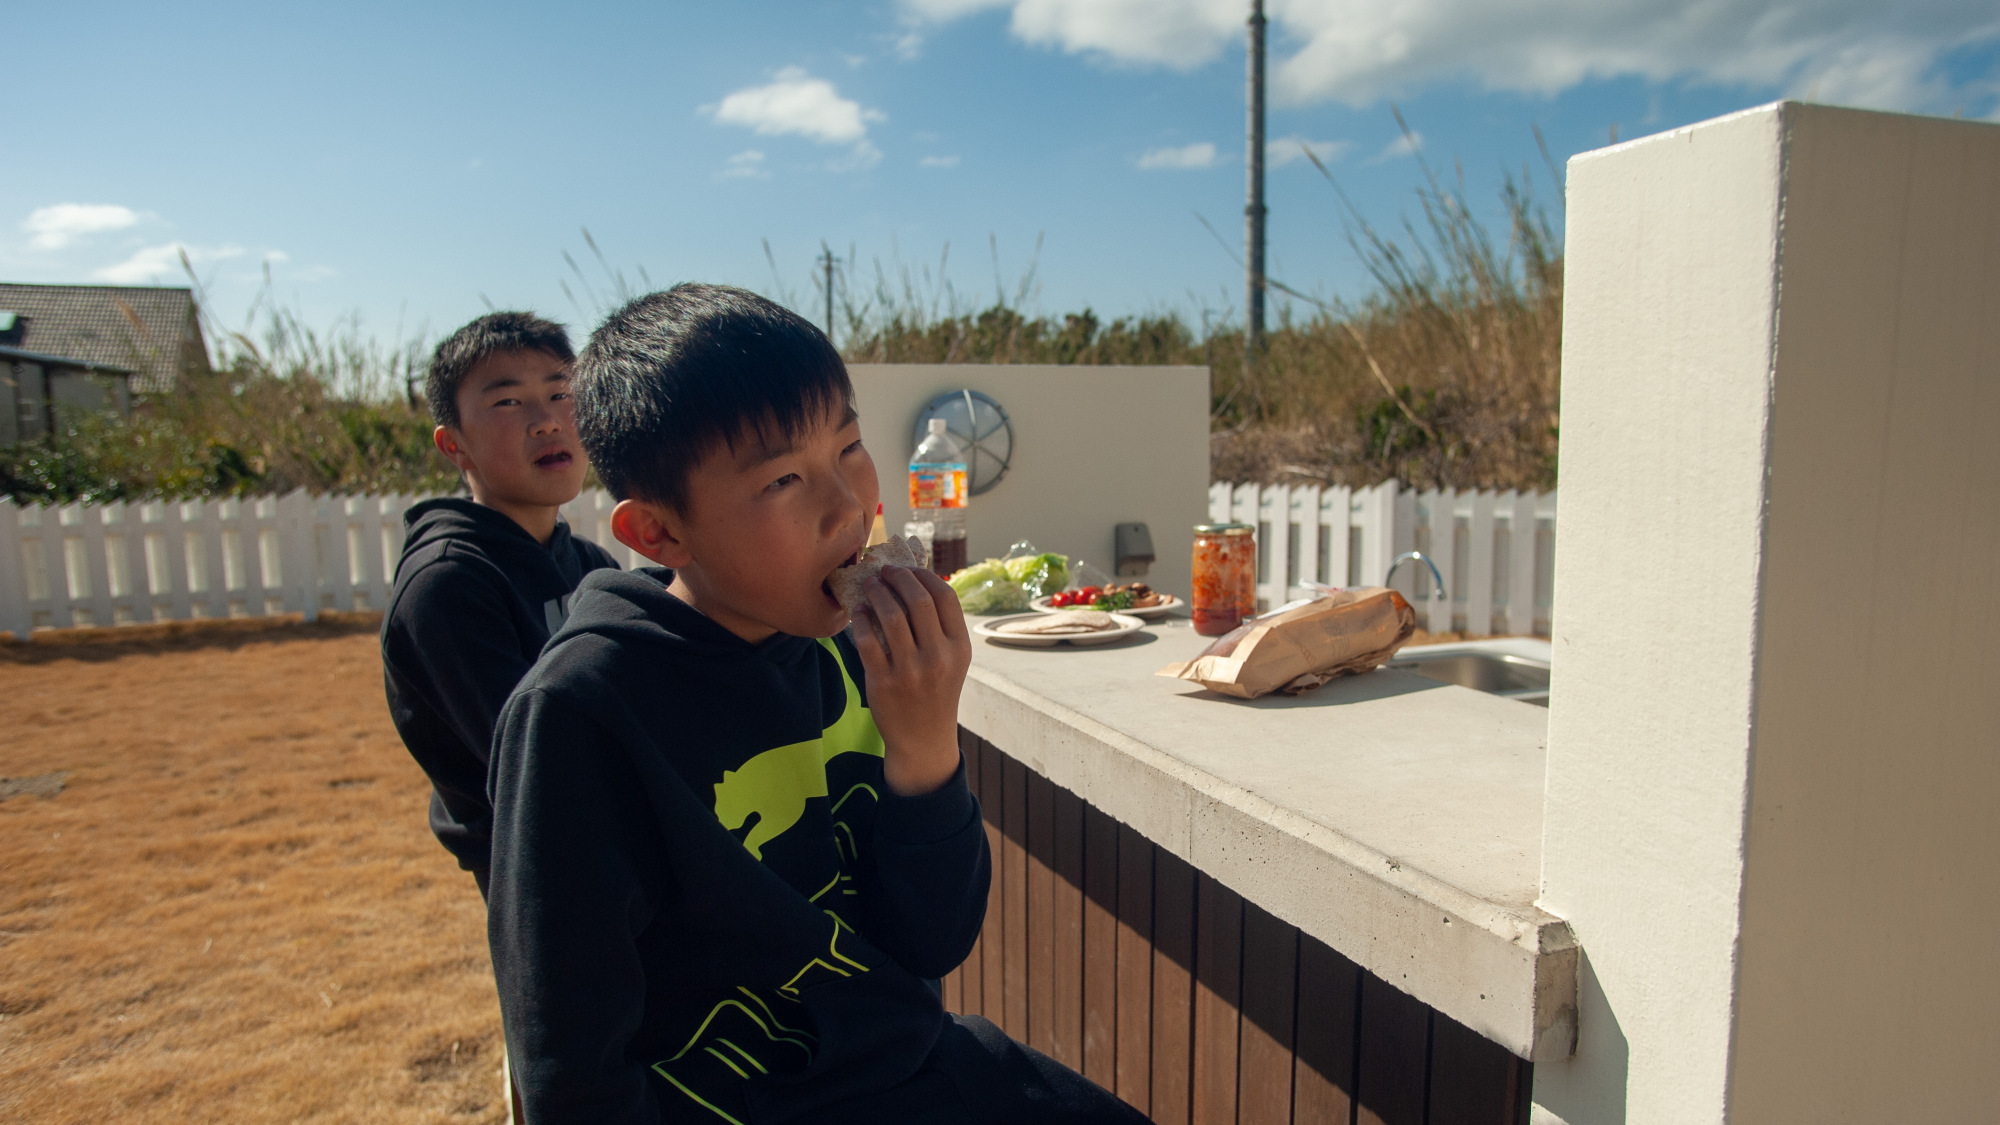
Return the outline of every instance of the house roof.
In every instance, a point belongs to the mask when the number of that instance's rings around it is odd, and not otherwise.
[[[26,320],[25,331],[14,346],[30,351],[134,372],[133,390],[145,392],[170,391],[180,371],[207,369],[210,362],[191,291],[184,287],[0,284],[0,311],[13,312]]]
[[[49,367],[81,369],[94,373],[100,372],[108,374],[131,376],[133,372],[128,368],[80,360],[69,357],[51,355],[8,346],[0,345],[0,360],[27,362]]]

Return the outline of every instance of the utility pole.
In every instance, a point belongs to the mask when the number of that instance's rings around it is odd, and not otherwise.
[[[826,330],[829,342],[833,341],[835,332],[834,309],[834,273],[837,259],[831,254],[830,248],[823,240],[821,264],[823,268]]]
[[[1263,0],[1252,0],[1248,29],[1247,141],[1246,146],[1247,196],[1245,212],[1245,251],[1246,283],[1244,353],[1244,378],[1255,400],[1253,376],[1264,342],[1265,306],[1265,99],[1266,22]]]

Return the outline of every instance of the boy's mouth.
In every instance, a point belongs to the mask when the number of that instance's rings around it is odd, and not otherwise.
[[[835,606],[839,606],[839,602],[832,591],[829,579],[823,579],[821,586],[823,595],[829,603]],[[849,555],[836,569],[852,566],[859,561],[861,552],[857,550]]]
[[[538,458],[533,462],[538,466],[546,469],[566,467],[574,460],[573,456],[568,450],[554,450]]]

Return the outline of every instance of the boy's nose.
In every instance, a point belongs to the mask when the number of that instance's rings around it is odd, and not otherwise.
[[[839,481],[830,498],[825,517],[825,524],[828,534],[838,536],[861,519],[864,506],[855,490],[844,481]]]

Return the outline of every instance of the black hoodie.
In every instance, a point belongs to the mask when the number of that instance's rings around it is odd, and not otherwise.
[[[465,498],[422,501],[405,512],[406,537],[381,635],[386,691],[391,717],[407,748],[434,784],[429,819],[437,838],[483,885],[490,862],[491,808],[487,793],[487,765],[494,726],[504,702],[566,615],[569,597],[588,571],[618,566],[604,550],[558,523],[546,548],[507,515]]]
[[[752,646],[666,592],[667,571],[594,572],[574,595],[570,618],[507,704],[493,748],[495,830],[488,929],[512,1064],[530,1120],[547,1122],[782,1121],[806,1119],[827,1104],[881,1092],[912,1078],[939,1037],[946,1016],[929,980],[950,972],[967,955],[983,921],[990,867],[977,805],[960,773],[935,793],[901,799],[883,786],[881,739],[867,708],[862,667],[850,642],[778,635]]]

